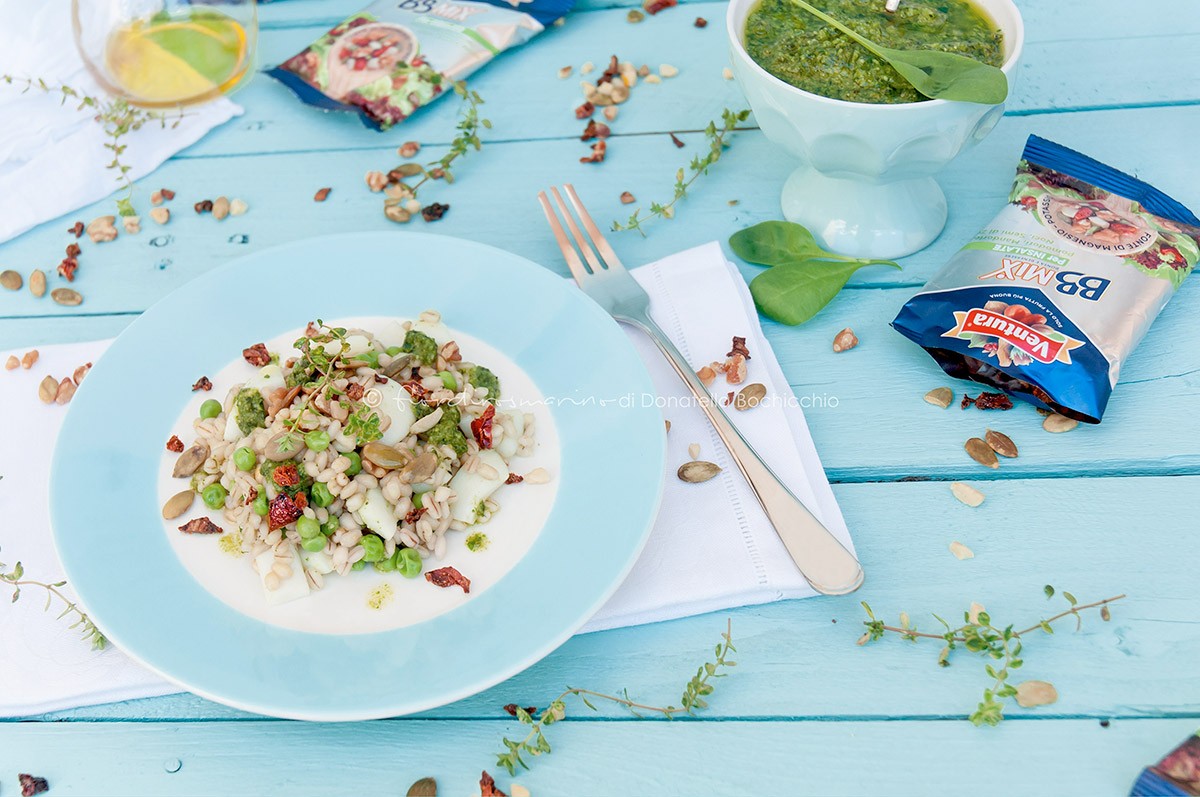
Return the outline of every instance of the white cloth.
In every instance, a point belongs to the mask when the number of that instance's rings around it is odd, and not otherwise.
[[[113,154],[103,146],[109,140],[87,109],[76,110],[78,103],[34,89],[22,94],[20,83],[0,84],[0,220],[0,244],[36,225],[108,197],[117,190],[116,171],[106,168]],[[71,36],[70,0],[0,0],[0,74],[44,80],[50,85],[65,84],[85,94],[102,97],[104,93],[85,68]],[[149,123],[121,138],[127,148],[120,159],[132,167],[128,175],[133,181],[150,173],[171,156],[199,140],[210,129],[243,112],[239,106],[224,98],[186,109],[177,127]]]
[[[584,628],[591,631],[663,620],[731,607],[813,595],[698,406],[681,407],[687,389],[640,331],[627,330],[652,374],[659,397],[674,406],[663,411],[672,426],[668,435],[667,480],[660,513],[642,557],[618,592]],[[744,336],[751,354],[747,382],[762,382],[773,399],[748,412],[730,413],[739,429],[806,504],[849,547],[849,535],[818,458],[801,411],[761,331],[746,285],[714,242],[673,256],[633,272],[651,295],[654,316],[696,368],[724,357],[734,335]],[[44,615],[40,590],[30,588],[16,605],[7,605],[7,589],[0,591],[0,716],[22,716],[70,707],[166,694],[180,691],[114,650],[95,655],[62,621],[56,621],[57,605]],[[78,365],[100,358],[109,341],[87,343],[40,347],[40,359],[32,370],[0,373],[0,540],[0,562],[24,561],[28,577],[50,582],[63,578],[52,543],[48,518],[48,471],[64,407],[42,405],[36,387],[44,375],[69,376]],[[674,474],[692,442],[701,444],[701,456],[725,468],[718,477],[702,485],[682,484]],[[722,399],[729,388],[720,376],[711,391]]]

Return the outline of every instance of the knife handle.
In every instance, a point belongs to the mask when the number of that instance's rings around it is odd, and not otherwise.
[[[819,594],[840,595],[855,591],[863,584],[864,574],[858,561],[778,478],[738,431],[681,354],[647,313],[638,317],[623,316],[619,318],[639,328],[650,337],[694,395],[754,493],[804,578]]]

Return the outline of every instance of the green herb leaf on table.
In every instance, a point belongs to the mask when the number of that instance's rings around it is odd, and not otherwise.
[[[83,640],[89,642],[94,650],[103,650],[107,645],[106,637],[85,612],[59,589],[66,585],[66,580],[50,583],[25,578],[25,571],[21,562],[17,562],[10,570],[6,570],[7,566],[0,561],[0,583],[5,583],[13,589],[10,603],[15,603],[22,597],[22,588],[37,588],[45,591],[45,603],[44,610],[48,611],[55,597],[65,606],[56,619],[61,619],[74,616],[69,628],[78,629]]]
[[[837,254],[824,249],[816,241],[812,233],[800,224],[784,221],[765,221],[735,233],[729,240],[730,247],[737,256],[748,262],[768,266],[778,266],[814,258],[845,261],[866,262],[854,258]]]
[[[834,27],[889,64],[920,93],[930,98],[994,105],[1004,102],[1008,93],[1007,77],[1001,69],[962,55],[926,49],[895,49],[882,46],[857,33],[843,23],[802,0],[789,0],[795,5]]]
[[[868,261],[832,262],[814,258],[777,266],[761,273],[750,282],[750,291],[759,310],[768,317],[788,325],[799,325],[812,318],[837,295],[857,270],[871,265],[888,265],[899,270],[898,264]]]

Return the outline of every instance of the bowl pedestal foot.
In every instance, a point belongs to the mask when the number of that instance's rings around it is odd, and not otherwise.
[[[830,177],[803,164],[789,176],[783,188],[781,201],[784,218],[806,226],[827,249],[847,256],[892,259],[913,253],[929,245],[941,232],[947,219],[947,203],[941,188],[931,176],[881,183],[850,177]]]

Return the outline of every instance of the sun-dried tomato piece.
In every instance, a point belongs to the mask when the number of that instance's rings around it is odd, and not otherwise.
[[[505,482],[505,484],[516,484],[524,481],[524,477],[522,475],[515,473],[510,473]]]
[[[575,109],[576,118],[581,120],[591,117],[595,110],[595,106],[592,102],[588,101],[582,104]]]
[[[703,29],[707,26],[708,22],[705,18],[701,17],[697,17],[694,22],[694,27]]]
[[[411,380],[400,384],[410,395],[414,401],[424,401],[429,395],[430,391],[418,380]]]
[[[270,502],[268,515],[269,527],[271,531],[285,526],[293,522],[300,517],[303,513],[294,500],[285,493],[280,493]]]
[[[973,398],[966,394],[964,394],[960,407],[965,410],[972,405],[981,410],[989,410],[993,409],[1006,410],[1012,409],[1014,405],[1010,397],[1003,393],[997,393],[981,392],[978,397]]]
[[[198,517],[189,521],[182,526],[178,527],[180,531],[190,534],[214,534],[223,533],[223,529],[215,524],[206,517]]]
[[[601,139],[596,141],[592,146],[592,155],[579,158],[581,163],[600,163],[604,161],[606,156],[606,144],[605,140]]]
[[[211,391],[213,386],[211,380],[206,376],[202,376],[192,385],[192,392],[201,391]]]
[[[49,791],[48,781],[44,778],[34,776],[24,773],[18,775],[22,797],[32,797]]]
[[[496,787],[494,779],[487,771],[483,771],[480,780],[480,793],[481,797],[507,797],[507,795]]]
[[[680,139],[672,132],[669,135],[672,142],[677,148],[681,148],[685,147],[685,143]]]
[[[303,492],[298,492],[293,498],[293,500],[298,509],[303,510],[307,508],[308,502],[307,494]]]
[[[421,209],[422,218],[427,222],[433,222],[441,219],[449,209],[451,205],[444,203],[434,202]]]
[[[456,585],[460,586],[465,594],[469,594],[470,584],[470,580],[465,577],[455,568],[451,566],[447,566],[427,572],[424,574],[427,581],[436,586],[443,588]]]
[[[297,485],[300,480],[297,465],[289,463],[276,467],[272,474],[272,478],[279,487],[288,487]]]
[[[607,138],[611,133],[611,129],[606,125],[598,122],[594,119],[590,119],[581,135],[581,140],[586,141],[599,138],[600,139]]]
[[[366,390],[360,383],[352,382],[347,386],[346,393],[347,398],[352,401],[358,401],[362,399]]]
[[[426,511],[426,507],[414,507],[404,516],[404,522],[410,524],[416,523],[417,521]]]
[[[243,350],[243,356],[246,362],[255,367],[262,367],[266,365],[270,362],[270,355],[264,343],[257,343],[252,346]]]
[[[723,403],[725,406],[729,406],[733,400],[735,395],[733,391],[729,391]]]
[[[733,336],[732,339],[731,349],[726,356],[731,357],[735,354],[740,354],[747,360],[752,359],[747,347],[746,346],[746,338],[739,336]]]
[[[477,418],[471,421],[470,427],[475,438],[481,449],[490,449],[492,446],[495,410],[494,405],[488,404],[482,414]]]
[[[244,504],[249,505],[253,503],[257,499],[258,495],[258,489],[255,487],[250,487],[245,497]]]
[[[663,10],[678,5],[678,0],[643,0],[643,8],[649,15],[654,15]]]
[[[517,716],[518,704],[511,703],[503,706],[503,710],[512,716]],[[538,711],[537,707],[524,707],[524,709],[528,714],[533,715]]]
[[[180,453],[184,450],[185,446],[178,436],[172,435],[166,443],[166,450],[176,453]]]
[[[80,238],[85,230],[85,224],[81,221],[76,221],[67,231],[75,236],[76,240]]]

